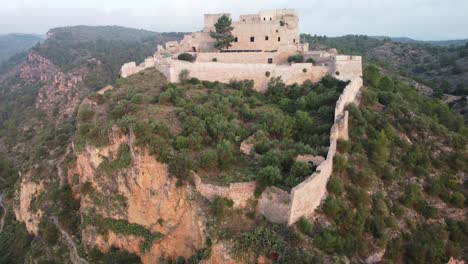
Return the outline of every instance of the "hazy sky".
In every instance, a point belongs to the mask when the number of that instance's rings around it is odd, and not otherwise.
[[[164,1],[160,0],[0,0],[0,33],[37,33],[44,34],[49,28],[73,25],[117,25],[159,31],[192,31],[201,30],[203,26],[203,13],[231,12],[236,20],[239,14],[255,13],[259,10],[282,8],[294,8],[299,12],[301,31],[305,33],[333,36],[349,34],[404,36],[425,40],[435,40],[468,38],[468,0],[168,0]]]

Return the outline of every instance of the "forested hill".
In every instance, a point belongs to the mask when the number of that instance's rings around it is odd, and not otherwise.
[[[426,41],[418,40],[406,37],[397,37],[377,36],[372,36],[370,37],[378,39],[380,40],[389,39],[394,42],[407,43],[432,44],[431,45],[450,47],[448,46],[461,46],[465,45],[468,41],[468,39],[445,40],[433,41]]]
[[[302,38],[309,43],[311,49],[337,48],[340,53],[362,55],[366,62],[375,63],[392,74],[408,77],[435,90],[436,93],[442,93],[463,96],[468,95],[468,43],[458,46],[439,46],[430,44],[416,43],[403,43],[385,38],[380,39],[362,35],[350,35],[339,37],[334,37],[303,35]]]
[[[30,48],[35,45],[44,39],[41,36],[33,34],[8,34],[6,35],[0,35],[0,63],[8,59],[17,53],[24,51]]]
[[[154,53],[158,44],[162,44],[168,41],[182,38],[183,33],[159,33],[143,30],[127,28],[116,26],[100,26],[96,27],[84,26],[75,26],[51,29],[48,33],[48,40],[42,45],[35,46],[32,50],[39,54],[48,58],[56,65],[65,70],[78,66],[90,58],[95,58],[104,63],[107,73],[105,74],[113,80],[118,77],[120,67],[126,62],[133,60],[138,63],[143,61],[145,58]]]

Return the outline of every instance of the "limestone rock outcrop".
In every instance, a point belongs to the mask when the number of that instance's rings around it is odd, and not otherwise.
[[[82,152],[77,154],[77,161],[75,167],[68,172],[78,176],[80,186],[86,184],[91,186],[95,193],[102,197],[112,197],[118,195],[125,198],[125,204],[119,209],[114,209],[108,204],[104,203],[100,204],[79,193],[80,188],[74,188],[75,195],[81,198],[81,211],[84,216],[92,211],[103,217],[123,220],[140,225],[154,233],[158,232],[162,234],[161,239],[154,241],[149,250],[141,253],[139,245],[142,241],[141,237],[130,235],[125,235],[108,232],[104,235],[92,231],[92,227],[83,229],[82,237],[86,244],[97,247],[104,251],[112,247],[123,248],[141,256],[144,263],[158,263],[161,257],[173,259],[179,256],[190,257],[203,247],[205,242],[205,219],[192,187],[186,185],[182,186],[176,186],[177,180],[169,175],[167,166],[159,162],[144,149],[136,147],[133,143],[133,137],[120,134],[114,127],[109,138],[110,143],[108,147],[98,148],[87,146]],[[107,175],[100,171],[100,165],[105,159],[113,160],[121,144],[128,144],[130,148],[132,164],[129,168],[119,170],[112,175]],[[69,180],[74,176],[69,175]]]
[[[43,182],[37,183],[33,181],[28,180],[28,175],[25,175],[20,184],[19,189],[15,193],[15,202],[14,211],[16,219],[24,223],[28,232],[38,235],[39,224],[43,213],[41,209],[34,210],[31,207],[32,202],[44,191],[44,186]]]

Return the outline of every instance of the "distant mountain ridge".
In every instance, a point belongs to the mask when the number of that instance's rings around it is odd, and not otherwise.
[[[44,37],[40,35],[34,34],[25,34],[11,33],[13,34],[0,35],[0,62],[5,61],[14,55],[20,52],[25,51],[44,39]]]
[[[429,44],[439,46],[448,46],[452,45],[457,46],[462,46],[468,43],[468,38],[466,39],[445,40],[435,41],[428,41],[418,40],[407,37],[398,37],[378,36],[371,36],[369,37],[374,38],[380,40],[389,39],[394,42],[405,43],[412,43]]]

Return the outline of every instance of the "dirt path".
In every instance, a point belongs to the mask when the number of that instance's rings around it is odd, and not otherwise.
[[[65,165],[66,159],[69,154],[71,150],[71,145],[68,145],[67,148],[66,152],[57,162],[56,169],[57,167],[57,173],[60,180],[60,186],[62,186],[62,187],[66,184],[67,180],[67,176],[63,168],[64,164],[66,167],[66,163]]]
[[[58,222],[58,220],[55,216],[53,219],[55,224],[59,229],[63,238],[64,238],[70,253],[70,261],[74,264],[89,264],[87,261],[79,256],[77,248],[75,243],[72,237],[62,228]]]

